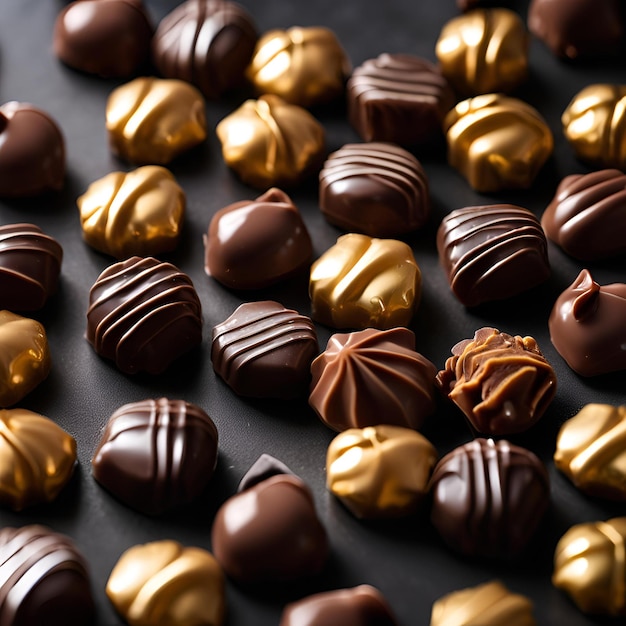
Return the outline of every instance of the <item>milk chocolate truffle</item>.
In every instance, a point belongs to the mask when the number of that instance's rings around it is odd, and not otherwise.
[[[88,626],[94,623],[94,605],[88,568],[86,560],[69,537],[55,532],[46,527],[33,524],[19,528],[5,527],[0,530],[0,562],[2,566],[2,593],[0,597],[0,623],[13,626],[32,626],[39,623],[48,626]]]
[[[325,134],[322,125],[304,108],[289,103],[278,96],[268,93],[257,100],[251,99],[245,101],[241,106],[218,123],[216,131],[222,146],[222,152],[225,163],[236,172],[243,182],[257,188],[265,190],[273,186],[293,186],[314,172],[323,163],[325,144]]]
[[[573,370],[582,376],[590,377],[626,369],[626,283],[616,283],[600,286],[592,277],[589,271],[584,268],[575,280],[557,299],[550,314],[548,322],[551,341],[559,353]]]
[[[310,263],[313,251],[310,235],[300,213],[288,195],[278,188],[272,188],[254,200],[243,200],[224,207],[213,215],[207,233],[204,238],[205,250],[205,272],[230,289],[259,289],[282,281],[306,269]]]
[[[546,237],[539,221],[529,209],[509,204],[495,204],[491,205],[466,207],[454,210],[443,218],[437,231],[437,248],[440,262],[446,274],[452,291],[461,303],[468,307],[511,297],[523,293],[548,279],[550,272]]]
[[[416,429],[420,429],[425,419],[435,411],[435,388],[436,366],[415,350],[415,334],[407,328],[397,327],[386,330],[367,329],[349,333],[338,333],[331,336],[324,352],[317,357],[311,365],[312,379],[309,403],[324,423],[336,431],[386,424]]]
[[[394,144],[377,142],[347,144],[329,155],[319,176],[319,202],[322,213],[329,222],[350,232],[362,233],[374,237],[390,237],[403,235],[418,229],[425,224],[429,217],[431,208],[427,176],[420,162],[409,152]]]
[[[381,424],[362,428],[353,428],[343,431],[332,440],[327,450],[326,463],[326,486],[357,518],[390,518],[404,516],[415,512],[426,496],[430,476],[438,458],[437,450],[423,435],[409,428]]]
[[[512,336],[493,328],[485,327],[476,331],[473,339],[466,339],[456,344],[452,349],[453,356],[446,360],[445,369],[437,373],[437,381],[441,389],[463,412],[475,430],[485,435],[502,436],[525,431],[538,421],[545,411],[556,393],[556,374],[543,355],[535,339],[531,337]]]
[[[515,557],[525,548],[534,534],[549,504],[550,488],[547,470],[538,457],[529,450],[512,444],[505,440],[497,441],[479,438],[456,448],[443,457],[435,467],[430,484],[432,496],[431,520],[444,542],[452,549],[464,555],[503,558]]]
[[[105,427],[91,461],[93,477],[111,493],[128,506],[145,513],[155,515],[192,502],[200,496],[213,475],[216,466],[218,450],[218,431],[210,417],[198,406],[184,401],[161,398],[154,400],[146,400],[123,405],[112,414]]]
[[[347,83],[348,118],[351,124],[364,141],[376,141],[391,142],[406,146],[428,143],[441,136],[441,126],[445,116],[455,103],[455,97],[451,87],[438,68],[425,59],[406,54],[391,54],[385,53],[368,60],[354,70]]]
[[[327,103],[335,99],[343,93],[346,80],[352,68],[347,55],[333,31],[324,27],[299,27],[295,26],[286,30],[276,29],[266,32],[258,41],[246,75],[259,94],[270,93],[275,94],[292,103],[305,107]]]
[[[56,121],[45,111],[29,103],[11,101],[0,106],[0,197],[33,197],[45,192],[61,190],[65,181],[66,161],[64,136]]]
[[[462,174],[476,191],[488,193],[508,189],[529,187],[553,150],[553,137],[549,127],[537,110],[521,100],[500,94],[485,94],[461,101],[446,116],[444,123],[448,149],[448,162]]]
[[[122,159],[134,164],[154,164],[165,165],[181,154],[204,141],[207,135],[204,97],[196,88],[182,80],[147,77],[140,77],[115,88],[108,97],[106,107],[106,127],[112,152]]]
[[[0,310],[0,407],[9,407],[17,403],[40,384],[48,376],[51,366],[50,352],[46,333],[42,324],[35,320],[18,315],[6,310]]]
[[[24,223],[0,225],[0,309],[7,309],[13,311],[34,311],[43,307],[50,296],[56,293],[63,255],[63,249],[56,239],[46,234],[37,225]]]
[[[318,343],[315,327],[311,319],[274,301],[259,301],[242,304],[224,321],[213,328],[212,335],[211,358],[214,370],[237,395],[261,398],[288,398],[306,395],[310,381],[310,366],[313,359],[318,353]]]
[[[254,22],[249,13],[237,3],[224,0],[187,0],[177,6],[161,20],[152,40],[152,57],[154,64],[163,77],[184,80],[197,86],[206,98],[214,100],[243,83],[245,70],[251,59],[258,36]]]
[[[199,547],[187,547],[173,540],[160,540],[144,544],[132,546],[121,555],[111,572],[106,585],[105,593],[117,611],[130,626],[170,626],[174,624],[194,624],[212,626],[223,625],[226,607],[224,575],[219,565],[211,553]]]
[[[105,268],[90,289],[86,338],[100,356],[113,361],[120,371],[129,374],[145,371],[150,374],[159,374],[166,370],[173,361],[201,343],[202,335],[202,317],[201,304],[191,279],[172,264],[149,257],[144,258],[135,256]]]
[[[57,57],[68,66],[81,71],[107,78],[114,77],[129,77],[137,71],[148,58],[153,28],[150,19],[142,0],[83,0],[72,2],[62,9],[55,21],[53,39],[53,50]]]
[[[335,244],[313,263],[310,274],[309,293],[311,299],[313,319],[332,327],[341,328],[364,329],[370,327],[386,329],[409,324],[420,302],[422,281],[421,274],[410,247],[406,243],[392,239],[378,239],[359,234],[351,233],[339,237]]]

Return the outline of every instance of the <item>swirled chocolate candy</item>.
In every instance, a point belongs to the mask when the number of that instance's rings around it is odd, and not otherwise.
[[[456,344],[452,349],[453,356],[446,360],[445,369],[437,373],[437,380],[442,390],[463,412],[475,430],[483,434],[499,436],[522,432],[528,429],[541,418],[556,393],[556,374],[543,355],[535,339],[531,337],[512,336],[492,328],[485,327],[476,331],[473,339],[466,339]]]
[[[325,144],[325,134],[322,126],[305,108],[288,103],[279,96],[268,94],[261,96],[258,100],[250,99],[218,123],[216,131],[222,146],[222,152],[225,163],[236,172],[244,183],[263,190],[273,186],[293,186],[315,171],[323,163]]]
[[[445,116],[454,105],[455,96],[448,82],[437,67],[424,59],[406,54],[392,54],[384,53],[373,59],[366,60],[363,64],[354,69],[346,87],[347,93],[348,117],[351,124],[364,141],[376,141],[391,142],[407,146],[427,143],[441,136],[441,126]]]
[[[222,626],[226,609],[224,574],[211,553],[201,548],[184,546],[173,540],[160,540],[130,547],[122,554],[112,570],[106,584],[106,594],[117,611],[130,626],[170,626],[174,624],[193,624],[213,626]]]
[[[201,304],[191,279],[172,264],[149,257],[134,257],[106,267],[90,289],[86,338],[100,356],[112,360],[120,371],[129,374],[143,371],[153,374],[162,373],[174,360],[200,344],[202,337],[202,317]]]
[[[615,283],[601,286],[594,281],[589,271],[584,268],[575,280],[557,299],[550,314],[548,322],[551,341],[559,353],[573,370],[583,376],[594,376],[626,369],[626,283]]]
[[[206,126],[205,103],[203,95],[194,87],[183,80],[141,77],[115,88],[108,97],[106,107],[106,129],[108,133],[110,148],[115,155],[131,163],[165,165],[181,154],[204,141],[207,133]]]
[[[329,155],[319,176],[319,202],[321,211],[328,221],[350,232],[362,233],[374,237],[399,236],[418,229],[425,224],[429,217],[431,208],[427,176],[420,162],[409,152],[394,144],[378,142],[370,142],[359,144],[347,144]]]
[[[243,84],[245,70],[251,59],[258,36],[252,17],[243,7],[236,3],[223,0],[187,0],[177,6],[161,20],[152,40],[152,60],[163,77],[184,80],[197,86],[206,98],[213,100]]]
[[[186,203],[186,195],[170,171],[160,166],[144,166],[130,172],[113,172],[92,183],[83,195],[77,199],[83,236],[86,242],[95,249],[120,259],[124,259],[134,255],[144,256],[160,254],[175,249],[180,238]]]
[[[72,2],[62,9],[55,21],[53,39],[53,50],[57,57],[68,66],[81,71],[107,78],[112,77],[128,77],[137,72],[148,58],[153,30],[152,24],[142,0],[82,0]]]
[[[252,397],[285,398],[306,395],[310,381],[310,366],[313,359],[318,353],[318,344],[316,330],[311,319],[274,301],[260,301],[241,304],[225,321],[212,328],[211,360],[215,371],[237,395]]]
[[[66,167],[65,142],[61,129],[53,118],[43,110],[29,103],[11,101],[0,106],[0,196],[9,197],[23,197],[36,196],[45,192],[61,190],[64,184]]]
[[[456,448],[443,457],[435,467],[430,484],[432,499],[431,520],[444,542],[452,549],[465,555],[504,558],[517,556],[531,540],[549,504],[550,490],[547,470],[537,456],[529,450],[503,440],[497,441],[479,438]]]
[[[146,400],[123,405],[112,414],[106,425],[92,459],[92,472],[95,479],[104,487],[126,505],[145,513],[155,515],[192,502],[199,497],[211,479],[216,466],[218,450],[218,431],[210,417],[198,406],[184,401],[160,398],[156,400]]]
[[[326,486],[357,518],[381,518],[405,516],[414,512],[425,498],[431,473],[438,459],[437,450],[424,436],[412,429],[384,424],[362,428],[351,428],[342,432],[333,439],[328,447],[326,459]]]
[[[305,107],[326,103],[332,101],[343,93],[346,79],[352,68],[346,53],[333,31],[324,27],[294,27],[285,30],[275,29],[267,32],[259,39],[246,74],[259,94],[273,93],[292,103]]]
[[[512,92],[528,78],[528,59],[529,35],[525,25],[520,16],[514,11],[504,8],[483,9],[479,8],[449,20],[443,27],[436,43],[436,54],[440,64],[441,71],[458,93],[469,96],[494,92]]]
[[[7,309],[13,311],[32,311],[42,308],[50,296],[56,292],[63,256],[63,249],[56,239],[46,234],[35,224],[18,223],[0,226],[0,309]]]
[[[312,379],[309,403],[324,423],[336,431],[374,426],[382,423],[416,429],[420,429],[425,419],[435,411],[435,386],[436,366],[415,350],[415,334],[407,328],[396,327],[388,330],[378,330],[371,328],[349,333],[338,333],[331,336],[324,352],[317,357],[311,365]]]
[[[448,149],[448,163],[462,174],[476,191],[488,193],[511,188],[528,188],[553,150],[553,137],[549,127],[537,110],[521,100],[499,94],[485,94],[461,101],[446,116],[444,123]]]
[[[454,210],[443,218],[437,231],[437,248],[440,262],[447,276],[452,291],[461,303],[469,307],[492,301],[505,299],[523,293],[548,279],[550,272],[546,238],[539,221],[530,210],[510,204],[496,204],[492,205],[466,207]]]
[[[626,596],[624,589],[626,582],[626,562],[624,558],[626,547],[626,517],[618,517],[609,520],[578,524],[566,531],[557,544],[554,556],[553,585],[565,591],[582,612],[595,615],[626,616]]]
[[[289,471],[282,463],[267,455],[262,455],[249,470],[240,483],[238,492],[225,501],[216,514],[211,535],[214,554],[228,576],[240,584],[271,585],[275,583],[290,583],[317,575],[325,564],[329,551],[327,534],[317,515],[312,494],[306,483]]]
[[[309,266],[313,251],[310,235],[300,213],[288,195],[276,187],[269,190],[254,200],[239,201],[225,207],[214,214],[205,237],[205,272],[230,289],[258,289],[272,285],[303,271]]]
[[[422,278],[411,249],[406,243],[392,239],[378,239],[359,234],[350,233],[339,237],[335,244],[313,263],[310,274],[309,293],[311,299],[313,319],[332,327],[362,329],[370,327],[385,329],[408,325],[420,302]]]
[[[46,333],[42,324],[35,320],[18,315],[6,310],[0,310],[0,407],[9,407],[17,403],[40,384],[48,376],[51,366],[50,352]]]

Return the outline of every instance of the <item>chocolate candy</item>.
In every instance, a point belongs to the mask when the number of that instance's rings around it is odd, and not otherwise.
[[[429,217],[431,208],[427,176],[421,164],[410,152],[394,144],[377,142],[359,144],[347,144],[328,156],[319,177],[319,202],[321,210],[328,221],[350,232],[362,233],[374,237],[399,236],[418,229],[425,224]]]
[[[310,366],[313,359],[318,353],[318,342],[315,328],[311,319],[272,300],[243,303],[224,321],[213,328],[212,335],[211,358],[215,371],[237,395],[261,398],[287,398],[305,395],[310,381]]]
[[[443,457],[435,467],[430,484],[432,496],[431,521],[446,544],[452,549],[465,555],[501,558],[515,557],[522,552],[534,534],[549,504],[550,490],[547,470],[537,456],[527,449],[512,444],[505,440],[497,441],[479,438],[456,448]]]
[[[34,311],[43,307],[50,296],[56,292],[63,256],[63,249],[56,239],[47,235],[37,225],[24,223],[0,225],[0,309],[8,309],[14,311]]]
[[[42,324],[35,320],[18,315],[6,310],[0,310],[0,407],[8,407],[16,404],[39,385],[48,376],[51,366],[50,352],[46,333]]]
[[[437,451],[429,441],[419,433],[409,428],[381,424],[362,428],[353,428],[343,431],[332,440],[327,450],[326,463],[326,486],[357,518],[387,518],[405,516],[414,512],[425,498],[431,473],[438,459]]]
[[[218,431],[210,417],[198,406],[184,401],[161,398],[126,404],[117,409],[108,420],[92,459],[92,474],[98,482],[126,505],[145,513],[155,515],[192,502],[199,497],[210,480],[216,467],[218,448]]]
[[[204,141],[207,135],[204,97],[196,88],[182,80],[140,77],[113,89],[107,100],[106,109],[106,129],[108,133],[110,148],[115,155],[131,163],[165,165],[181,154]]]
[[[66,159],[64,137],[56,121],[40,108],[28,103],[11,101],[0,106],[0,196],[9,197],[23,197],[36,196],[45,192],[61,190],[65,181]]]
[[[431,142],[441,136],[441,126],[445,116],[454,105],[455,97],[451,87],[438,68],[425,59],[406,54],[390,54],[384,53],[373,59],[366,60],[363,64],[355,68],[347,83],[348,118],[351,124],[364,141],[376,141],[391,142],[407,146]]]
[[[448,149],[448,163],[462,174],[476,191],[489,193],[505,189],[529,187],[553,150],[553,137],[549,127],[537,110],[521,100],[500,94],[485,94],[461,101],[446,116],[444,123]]]
[[[305,107],[326,103],[335,99],[343,93],[346,79],[352,68],[346,53],[335,35],[330,29],[322,27],[294,27],[285,30],[275,29],[267,32],[259,39],[246,74],[259,94],[270,93],[278,95],[287,101]]]
[[[226,286],[233,289],[258,289],[277,283],[302,271],[309,265],[313,251],[311,239],[306,226],[297,208],[287,194],[277,188],[271,188],[256,199],[236,202],[216,212],[212,217],[207,234],[204,238],[205,250],[205,272]]]
[[[151,21],[142,0],[82,0],[72,2],[62,9],[55,21],[53,39],[53,50],[57,57],[68,66],[81,71],[107,78],[112,77],[129,77],[141,68],[148,57],[153,29]]]
[[[222,152],[225,163],[236,172],[243,182],[257,188],[265,190],[273,186],[292,186],[301,181],[317,169],[324,159],[325,135],[322,125],[304,108],[289,103],[278,96],[268,93],[257,100],[251,99],[245,101],[241,106],[218,123],[216,131],[222,146]]]
[[[77,199],[84,240],[95,249],[120,259],[124,259],[134,255],[144,256],[155,255],[175,249],[180,237],[186,202],[185,193],[168,170],[159,166],[144,166],[130,172],[113,172],[92,183],[84,194]]]
[[[336,243],[312,264],[310,275],[309,294],[311,299],[313,319],[332,327],[360,329],[371,327],[386,329],[409,324],[419,304],[421,293],[421,272],[416,262],[411,249],[406,243],[397,240],[371,238],[365,235],[351,233],[339,237]]]
[[[198,547],[186,547],[173,540],[161,540],[130,547],[120,557],[110,574],[105,589],[107,596],[119,614],[132,626],[167,626],[175,624],[204,624],[212,626],[221,626],[224,622],[226,606],[224,577],[221,568],[210,552]]]
[[[522,432],[528,429],[540,419],[556,393],[556,374],[532,337],[511,336],[493,328],[485,327],[476,331],[473,339],[466,339],[456,344],[452,349],[453,356],[446,360],[445,369],[437,373],[437,380],[442,390],[463,412],[475,430],[483,434],[499,436]]]
[[[164,77],[184,80],[197,86],[206,98],[213,100],[243,84],[245,70],[251,59],[258,36],[252,17],[243,7],[236,3],[223,0],[187,0],[177,6],[161,20],[152,40],[152,58],[155,66]]]
[[[144,371],[153,374],[163,373],[174,360],[200,344],[202,337],[202,317],[201,304],[191,279],[172,264],[159,261],[152,257],[139,257],[135,256],[105,268],[90,289],[86,338],[100,356],[112,360],[121,371],[128,374]]]
[[[48,626],[88,626],[94,623],[94,605],[87,563],[71,539],[46,527],[34,524],[17,528],[5,527],[0,530],[0,562],[2,566],[2,592],[0,596],[0,623],[13,626],[32,626],[39,623]]]
[[[518,295],[547,280],[550,274],[546,237],[538,220],[530,210],[510,204],[496,204],[481,206],[472,206],[454,210],[443,218],[437,231],[437,248],[440,262],[447,276],[452,291],[461,303],[469,307]]]
[[[407,328],[396,327],[388,330],[378,330],[371,328],[356,332],[332,335],[324,352],[315,359],[311,365],[312,379],[309,403],[324,423],[331,428],[338,431],[377,425],[382,423],[411,428],[420,429],[425,419],[435,411],[435,386],[436,366],[415,350],[415,334]]]
[[[626,283],[616,283],[602,286],[594,281],[589,271],[584,268],[575,280],[557,299],[550,314],[548,322],[551,341],[559,353],[573,370],[582,376],[594,376],[626,369],[626,326],[624,322],[626,318]]]

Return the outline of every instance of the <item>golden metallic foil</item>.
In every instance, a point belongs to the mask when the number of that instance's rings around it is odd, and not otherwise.
[[[388,425],[379,425],[374,427],[354,428],[342,432],[333,439],[328,448],[326,460],[327,488],[337,497],[359,518],[396,517],[413,513],[425,496],[429,479],[438,456],[434,447],[424,436],[412,429]]]
[[[51,363],[49,348],[45,328],[38,321],[3,310],[0,314],[0,407],[8,407],[17,403],[45,379],[49,374]]]
[[[476,9],[452,19],[444,25],[436,45],[436,53],[442,73],[459,93],[469,96],[494,92],[510,92],[526,80],[528,75],[528,58],[529,34],[524,23],[518,14],[511,10],[503,8]]]
[[[561,117],[564,135],[578,158],[598,167],[626,169],[626,85],[602,84],[592,84],[582,89],[569,103]]]
[[[178,243],[185,209],[185,194],[170,171],[160,166],[144,166],[128,173],[114,172],[92,183],[87,190],[77,201],[85,241],[94,248],[121,260],[134,255],[143,256],[154,256],[174,249]]]
[[[474,189],[480,192],[492,192],[509,188],[526,188],[530,186],[541,168],[553,150],[553,136],[546,122],[534,108],[521,100],[499,94],[485,94],[461,101],[445,118],[444,123],[448,148],[448,162],[460,172]]]
[[[323,254],[311,267],[309,293],[312,303],[312,317],[319,322],[340,329],[363,329],[371,327],[383,330],[399,326],[408,326],[419,303],[421,294],[421,272],[416,262],[411,249],[406,243],[397,240],[372,238],[365,235],[351,233],[338,238],[337,243]]]
[[[106,594],[118,612],[130,626],[158,626],[187,625],[219,626],[223,624],[225,611],[225,584],[222,570],[213,555],[203,549],[195,547],[185,547],[173,540],[162,540],[131,547],[122,554],[112,571],[106,584]]]
[[[291,186],[320,167],[324,159],[325,139],[323,127],[310,113],[300,106],[289,104],[279,96],[267,94],[257,100],[249,99],[217,125],[216,131],[222,145],[223,158],[228,166],[234,170],[245,183],[262,190],[275,186]]]
[[[18,511],[28,506],[53,501],[72,476],[77,457],[75,439],[48,418],[28,410],[15,408],[8,410],[0,410],[0,502]]]
[[[254,54],[247,71],[247,77],[253,84],[259,94],[272,93],[280,96],[289,102],[306,107],[331,101],[343,93],[346,80],[351,71],[351,64],[344,50],[333,32],[325,27],[293,27],[286,30],[272,30],[266,33],[258,40]]]
[[[108,132],[111,150],[118,156],[132,163],[143,164],[167,164],[178,155],[202,142],[206,137],[205,101],[201,93],[189,83],[181,80],[140,77],[118,87],[109,96],[106,107],[106,128]]]
[[[567,592],[582,612],[597,615],[626,616],[626,516],[608,520],[581,524],[571,527],[560,539],[555,549],[552,583],[557,587]]]

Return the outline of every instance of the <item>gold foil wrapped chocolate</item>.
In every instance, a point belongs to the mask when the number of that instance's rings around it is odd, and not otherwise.
[[[175,249],[180,236],[186,201],[185,194],[170,171],[160,166],[144,166],[130,172],[113,172],[92,183],[84,194],[77,199],[84,240],[94,248],[121,260],[132,256],[154,256]]]
[[[553,150],[553,136],[547,124],[537,110],[521,100],[500,94],[485,94],[461,101],[449,112],[444,121],[448,150],[448,162],[466,178],[471,187],[480,192],[493,192],[510,188],[528,188]]]
[[[118,87],[109,94],[106,106],[106,127],[112,152],[130,163],[165,165],[179,155],[204,141],[207,134],[206,128],[205,101],[199,90],[183,80],[140,77]]]
[[[162,540],[134,546],[123,553],[111,572],[106,587],[106,594],[118,612],[130,626],[171,626],[175,624],[200,624],[210,626],[219,626],[223,624],[225,611],[225,586],[223,571],[211,553],[198,547],[185,547],[173,540]]]

